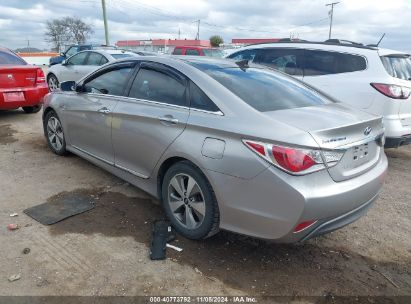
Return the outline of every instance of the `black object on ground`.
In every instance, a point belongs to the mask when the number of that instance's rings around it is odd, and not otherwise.
[[[153,225],[153,236],[151,245],[150,260],[162,260],[166,258],[166,248],[167,242],[170,242],[176,239],[169,222],[165,220],[156,220]]]
[[[93,200],[88,195],[76,193],[77,194],[70,193],[68,194],[64,194],[57,198],[51,202],[44,203],[24,210],[23,212],[37,221],[44,225],[51,225],[63,220],[69,217],[85,212],[94,208],[95,206]]]

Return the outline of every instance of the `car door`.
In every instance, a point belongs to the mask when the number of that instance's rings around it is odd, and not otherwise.
[[[130,87],[129,98],[121,100],[117,105],[114,112],[112,134],[115,157],[115,165],[130,172],[135,175],[144,178],[148,178],[161,156],[167,148],[183,131],[189,116],[187,81],[184,76],[172,68],[158,63],[148,62],[142,62],[137,74]]]
[[[64,114],[65,126],[71,145],[75,148],[96,158],[114,165],[114,155],[111,138],[112,116],[112,112],[119,99],[124,95],[126,86],[131,76],[135,64],[131,63],[123,63],[117,65],[111,66],[104,69],[84,80],[84,83],[79,84],[81,92],[70,93],[69,99],[65,102]]]
[[[79,72],[79,67],[85,64],[85,62],[88,56],[88,52],[81,52],[74,55],[69,58],[62,64],[61,69],[58,76],[57,74],[57,76],[60,83],[66,81],[76,81],[80,79]]]
[[[290,75],[301,80],[303,79],[303,63],[304,59],[303,54],[303,50],[291,48],[264,48],[259,50],[253,61],[254,63],[258,63],[272,68],[280,71]]]

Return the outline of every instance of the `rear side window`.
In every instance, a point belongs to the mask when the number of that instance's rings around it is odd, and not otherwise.
[[[252,107],[262,112],[313,106],[330,103],[332,102],[322,95],[288,76],[273,72],[267,69],[251,68],[244,69],[236,68],[218,68],[216,69],[204,69],[205,72],[235,94]]]
[[[361,56],[349,54],[345,54],[336,52],[321,51],[313,50],[305,50],[305,55],[304,57],[305,61],[304,76],[311,76],[333,74],[345,73],[350,72],[361,71],[366,69],[367,65],[365,58]]]
[[[101,63],[103,56],[100,54],[93,52],[91,52],[87,60],[86,65],[90,65],[97,66],[101,65]]]
[[[187,49],[186,51],[186,55],[193,55],[197,56],[200,55],[199,51],[195,49]]]
[[[11,53],[5,52],[0,51],[0,64],[11,65],[25,65],[27,64],[23,59],[18,56]]]
[[[173,75],[166,72],[161,69],[156,69],[149,67],[144,67],[139,70],[130,90],[129,96],[135,98],[159,102],[182,106],[187,106],[186,97],[186,86],[182,81]]]
[[[250,50],[246,50],[234,53],[229,56],[228,57],[228,58],[233,59],[237,61],[242,60],[248,60],[251,62],[253,62],[255,57],[256,57],[257,51],[256,49],[248,49]]]
[[[411,56],[409,55],[402,55],[400,56],[396,55],[393,55],[389,56],[382,56],[381,59],[384,66],[387,72],[393,77],[402,79],[407,80],[411,80]]]
[[[132,68],[130,67],[117,68],[119,69],[110,70],[100,75],[88,82],[84,85],[85,91],[90,93],[105,94],[120,96],[122,96],[124,92],[125,87],[129,78]]]
[[[190,81],[190,104],[191,108],[214,112],[218,112],[220,110],[219,109],[211,100],[197,85]]]
[[[254,62],[262,64],[281,71],[286,73],[290,75],[303,75],[303,51],[294,49],[278,49],[272,48],[270,49],[264,49],[260,50],[260,54]]]
[[[173,52],[174,55],[182,55],[182,49],[180,48],[175,48]]]
[[[205,56],[218,58],[222,58],[224,55],[222,51],[217,49],[203,49],[203,52]]]
[[[116,59],[126,58],[129,57],[133,57],[135,56],[134,53],[125,53],[121,54],[112,54],[110,55]]]

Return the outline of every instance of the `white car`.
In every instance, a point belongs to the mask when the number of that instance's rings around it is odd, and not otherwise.
[[[97,69],[98,67],[110,62],[127,57],[139,56],[131,51],[117,50],[109,50],[88,50],[79,52],[65,60],[61,64],[57,64],[50,67],[47,76],[47,81],[50,91],[54,91],[58,89],[61,82],[68,81],[78,81],[84,76]]]
[[[333,97],[341,102],[377,115],[383,116],[384,120],[386,139],[385,147],[389,148],[411,143],[411,55],[402,52],[354,43],[344,43],[338,40],[331,42],[318,43],[308,42],[281,42],[246,46],[226,57],[236,60],[247,60],[274,68],[291,75],[311,85]]]

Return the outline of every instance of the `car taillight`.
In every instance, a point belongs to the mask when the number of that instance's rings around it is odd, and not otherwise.
[[[36,83],[38,84],[47,82],[45,80],[45,76],[43,70],[41,69],[37,69],[36,78]]]
[[[371,86],[384,95],[391,98],[396,99],[408,99],[411,93],[411,88],[403,86],[395,85],[391,84],[371,83]]]
[[[316,220],[310,220],[312,221],[307,221],[299,223],[294,229],[293,233],[298,233],[310,227],[316,223],[318,221]]]
[[[342,157],[344,153],[343,151],[321,151],[317,149],[304,149],[289,147],[253,141],[251,140],[243,140],[243,143],[252,151],[270,163],[283,170],[291,174],[301,175],[324,169],[324,168],[335,166]]]

